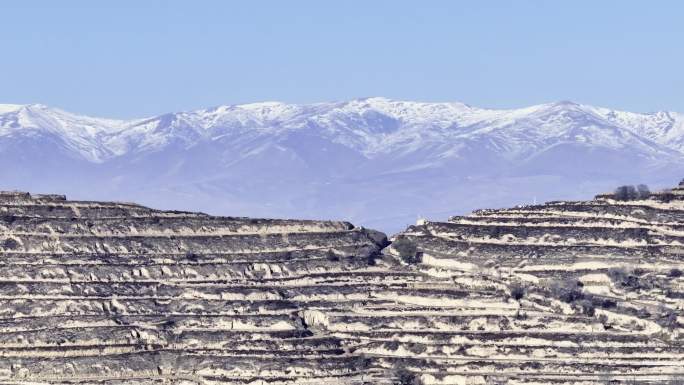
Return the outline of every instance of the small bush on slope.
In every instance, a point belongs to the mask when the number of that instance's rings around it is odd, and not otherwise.
[[[422,258],[419,253],[415,244],[406,238],[401,238],[392,243],[392,248],[398,252],[400,258],[405,262],[409,264],[413,264],[420,263]]]
[[[620,186],[615,190],[614,195],[616,200],[625,201],[641,199],[645,199],[649,198],[651,194],[649,189],[647,185],[641,184],[637,186],[627,185]]]
[[[518,301],[524,297],[526,291],[524,287],[518,285],[511,287],[511,297]]]

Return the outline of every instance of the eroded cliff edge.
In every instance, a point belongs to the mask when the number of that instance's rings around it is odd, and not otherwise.
[[[500,210],[484,210],[443,223],[425,222],[395,236],[389,248],[384,234],[340,222],[215,217],[196,213],[160,211],[132,204],[71,201],[56,195],[0,193],[0,383],[150,384],[155,383],[215,384],[401,384],[552,383],[663,382],[684,376],[684,345],[681,336],[683,300],[684,188],[638,200],[619,202],[608,194],[587,202],[559,202]]]
[[[443,381],[452,374],[452,382],[485,381],[552,383],[562,382],[621,383],[683,382],[684,376],[684,340],[681,335],[684,308],[684,186],[630,200],[617,200],[613,194],[604,194],[585,202],[563,201],[505,209],[476,211],[472,215],[453,217],[444,223],[424,221],[396,236],[388,252],[416,265],[415,269],[432,278],[449,278],[455,287],[468,293],[462,302],[441,302],[439,314],[456,316],[439,324],[434,318],[429,328],[435,330],[427,340],[447,342],[447,346],[427,345],[425,354],[441,358],[437,365],[426,364],[423,373],[432,373]]]

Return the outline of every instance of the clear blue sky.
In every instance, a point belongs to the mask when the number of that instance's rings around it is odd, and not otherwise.
[[[7,0],[0,2],[0,103],[43,103],[76,112],[113,117],[133,117],[226,104],[268,100],[305,103],[373,96],[430,101],[460,101],[483,107],[514,107],[564,99],[642,112],[664,109],[684,112],[684,1],[399,1],[310,0],[188,1],[61,1]]]

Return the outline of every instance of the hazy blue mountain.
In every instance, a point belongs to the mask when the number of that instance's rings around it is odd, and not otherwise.
[[[16,189],[43,192],[67,193],[71,198],[133,201],[160,208],[184,208],[218,214],[244,216],[343,219],[388,231],[397,231],[420,216],[437,219],[483,207],[498,207],[554,199],[586,198],[622,183],[649,183],[652,187],[665,186],[684,176],[684,115],[670,112],[639,114],[564,102],[507,110],[482,109],[459,103],[423,103],[373,98],[342,102],[299,105],[271,102],[218,107],[126,121],[85,117],[40,105],[0,105],[0,189]]]

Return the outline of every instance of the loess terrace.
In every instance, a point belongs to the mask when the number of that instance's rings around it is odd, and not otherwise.
[[[558,202],[496,210],[482,210],[443,222],[423,221],[392,237],[391,245],[384,234],[344,222],[217,217],[198,213],[155,210],[133,204],[65,200],[64,196],[6,192],[0,194],[0,384],[405,384],[547,384],[682,383],[684,376],[684,188],[680,187],[641,199],[621,202],[608,193],[586,202]]]

